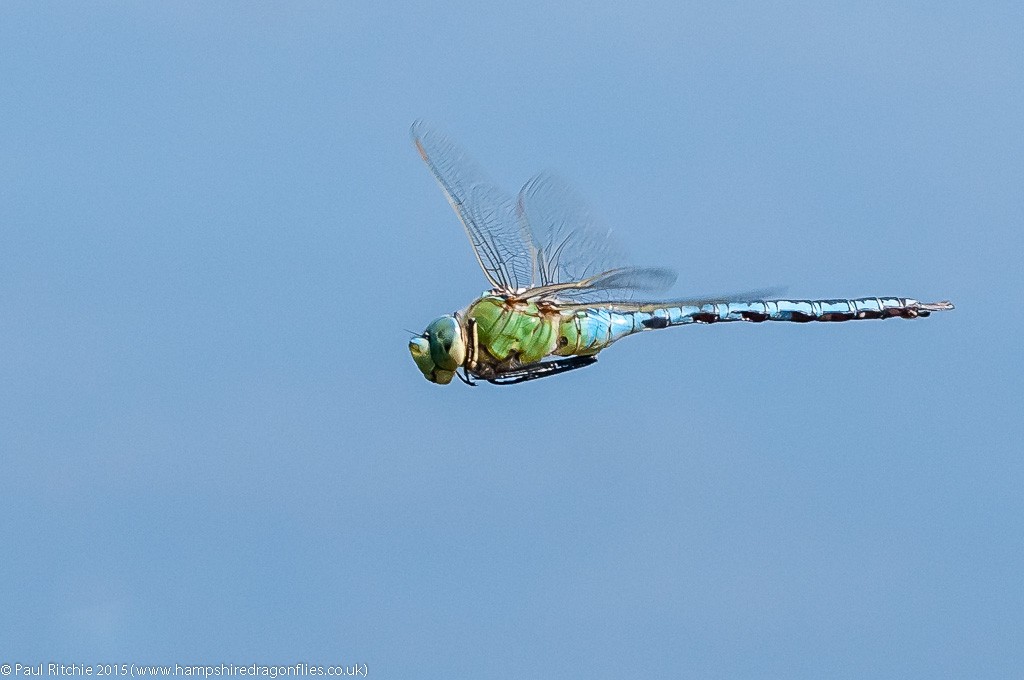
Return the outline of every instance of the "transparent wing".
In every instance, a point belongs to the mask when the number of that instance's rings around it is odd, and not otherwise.
[[[463,225],[472,245],[479,264],[493,287],[510,292],[516,289],[529,287],[532,283],[532,253],[534,249],[530,236],[516,216],[516,202],[496,188],[470,158],[456,145],[443,135],[432,129],[421,121],[417,121],[412,127],[411,133],[416,147],[448,199]]]
[[[525,293],[528,298],[555,295],[564,300],[632,299],[639,292],[655,293],[667,289],[675,282],[675,271],[663,268],[626,266],[628,259],[623,248],[614,241],[608,228],[599,224],[584,202],[566,182],[550,174],[541,174],[530,180],[520,192],[516,205],[516,212],[523,230],[532,236],[531,264],[533,289]]]
[[[600,308],[623,312],[652,311],[669,307],[686,306],[702,306],[706,304],[711,304],[768,300],[782,295],[785,291],[785,287],[775,287],[735,293],[718,295],[698,296],[688,298],[661,300],[630,300],[624,299],[587,302],[558,301],[559,308],[566,310],[578,310]]]
[[[527,299],[546,297],[555,297],[563,300],[580,299],[591,299],[595,296],[636,293],[642,291],[659,291],[670,287],[676,279],[676,273],[671,269],[650,267],[621,267],[581,280],[547,284],[534,287],[520,295]]]

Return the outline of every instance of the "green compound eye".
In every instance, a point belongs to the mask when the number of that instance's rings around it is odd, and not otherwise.
[[[466,352],[462,329],[457,319],[450,315],[436,319],[430,324],[422,336],[412,338],[409,343],[409,350],[417,366],[427,380],[440,384],[448,384],[455,375],[455,370],[465,362]]]
[[[437,367],[446,371],[455,371],[465,360],[465,345],[462,339],[462,329],[455,317],[449,315],[437,319],[428,326],[427,333],[429,340],[431,356]]]

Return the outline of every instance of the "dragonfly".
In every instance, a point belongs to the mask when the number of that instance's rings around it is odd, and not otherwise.
[[[679,326],[737,321],[838,322],[863,319],[918,318],[954,308],[949,301],[930,303],[899,297],[868,297],[852,299],[772,299],[769,291],[683,299],[659,298],[676,280],[675,270],[631,265],[622,250],[565,181],[546,173],[531,178],[514,198],[497,188],[461,148],[441,133],[419,120],[410,131],[416,148],[462,223],[490,289],[463,309],[437,318],[408,343],[414,362],[428,381],[447,385],[456,376],[470,386],[480,380],[499,385],[510,385],[560,374],[595,364],[599,353],[622,338],[650,330]]]

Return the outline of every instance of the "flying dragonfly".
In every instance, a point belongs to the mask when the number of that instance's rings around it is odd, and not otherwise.
[[[457,145],[420,121],[411,130],[415,145],[465,229],[478,262],[492,288],[463,309],[432,321],[421,335],[413,337],[408,346],[416,365],[428,381],[448,385],[456,375],[470,386],[480,379],[503,386],[564,373],[596,363],[598,353],[623,337],[646,331],[684,325],[739,321],[755,322],[778,321],[798,322],[927,317],[933,312],[954,309],[950,302],[923,303],[911,298],[885,297],[809,300],[770,299],[769,291],[691,299],[658,299],[656,295],[670,287],[677,277],[672,269],[626,265],[625,255],[566,184],[554,176],[542,174],[530,179],[514,199],[496,188]]]

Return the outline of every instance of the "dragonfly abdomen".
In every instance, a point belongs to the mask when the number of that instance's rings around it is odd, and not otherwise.
[[[594,308],[563,313],[558,326],[557,346],[554,353],[561,356],[587,355],[595,354],[622,337],[644,330],[639,324],[642,320],[639,313],[624,313],[605,308]]]
[[[663,310],[652,310],[653,319],[640,321],[646,328],[654,328],[691,323],[710,323],[730,321],[762,322],[766,321],[809,322],[813,321],[830,322],[871,319],[928,317],[932,312],[953,309],[950,302],[924,303],[908,298],[872,297],[853,299],[736,301],[704,304],[699,306],[669,307]]]
[[[557,355],[594,354],[623,337],[640,332],[682,325],[738,321],[837,322],[850,320],[928,317],[932,312],[953,309],[952,303],[924,303],[908,298],[869,298],[826,300],[772,300],[713,302],[689,305],[644,306],[640,311],[598,307],[576,311],[561,320]]]

